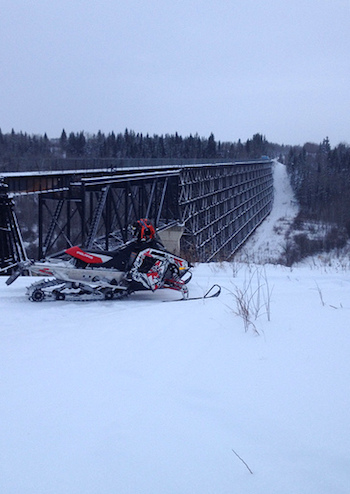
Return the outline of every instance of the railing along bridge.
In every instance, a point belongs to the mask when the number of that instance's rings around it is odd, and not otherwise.
[[[273,186],[272,161],[265,159],[252,161],[227,163],[184,164],[130,167],[113,169],[83,170],[65,170],[45,172],[3,172],[0,190],[0,267],[5,268],[24,258],[26,254],[20,232],[22,214],[18,210],[19,228],[15,213],[17,198],[24,196],[36,198],[32,219],[38,230],[38,259],[52,254],[73,245],[82,245],[89,248],[96,247],[105,250],[112,249],[129,239],[129,226],[139,217],[148,217],[154,223],[165,244],[175,237],[176,248],[192,252],[193,258],[203,261],[229,259],[270,212],[273,201]]]

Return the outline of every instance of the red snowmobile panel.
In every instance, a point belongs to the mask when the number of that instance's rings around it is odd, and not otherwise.
[[[70,248],[65,251],[68,254],[89,264],[102,264],[113,258],[111,256],[101,255],[103,254],[90,253],[86,252],[78,246],[75,246]]]

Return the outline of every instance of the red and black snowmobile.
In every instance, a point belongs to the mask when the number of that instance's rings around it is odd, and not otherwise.
[[[63,258],[50,258],[43,261],[26,261],[20,264],[17,271],[6,281],[9,286],[24,270],[31,274],[52,278],[47,280],[41,280],[28,287],[27,292],[28,298],[32,301],[39,302],[45,300],[95,300],[120,298],[140,290],[149,290],[153,291],[163,288],[169,288],[180,292],[185,300],[188,296],[188,289],[186,285],[191,278],[190,270],[191,266],[186,260],[167,252],[161,243],[157,240],[153,226],[146,220],[140,220],[134,225],[135,239],[117,250],[109,252],[86,249],[76,246],[66,249]]]

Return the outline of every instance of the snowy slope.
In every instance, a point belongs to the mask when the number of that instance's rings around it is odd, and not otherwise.
[[[349,354],[350,272],[311,270],[305,267],[291,270],[278,266],[257,267],[234,264],[197,265],[190,286],[192,295],[202,293],[215,281],[223,286],[222,296],[214,300],[162,303],[179,297],[175,292],[139,293],[124,301],[79,303],[69,302],[30,303],[23,295],[29,280],[22,278],[8,288],[0,278],[0,307],[3,323],[0,332],[0,491],[9,494],[110,494],[277,493],[313,494],[348,493],[350,482]],[[259,306],[261,315],[254,323],[260,336],[251,329],[246,333],[242,319],[236,315],[235,290],[257,282],[257,272],[262,286]],[[266,293],[270,293],[271,322],[264,313]]]
[[[275,161],[273,173],[274,175],[274,202],[272,210],[270,214],[237,254],[235,259],[246,261],[260,263],[271,262],[275,263],[281,258],[286,241],[285,236],[286,232],[292,223],[299,210],[290,183],[286,168],[282,163]]]

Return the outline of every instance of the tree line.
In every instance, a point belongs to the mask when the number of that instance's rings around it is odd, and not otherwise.
[[[184,137],[178,134],[152,135],[139,133],[126,129],[123,133],[117,133],[111,132],[106,135],[100,131],[96,134],[87,134],[83,132],[73,132],[67,133],[64,129],[59,138],[48,139],[47,134],[40,136],[14,131],[5,135],[0,131],[0,159],[2,163],[20,158],[28,159],[41,157],[46,158],[89,158],[143,159],[169,158],[182,159],[226,159],[239,160],[260,158],[265,155],[276,157],[284,151],[284,146],[269,143],[263,135],[257,133],[245,142],[224,142],[216,140],[212,132],[208,137],[201,137],[197,134]]]

